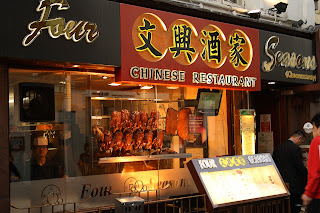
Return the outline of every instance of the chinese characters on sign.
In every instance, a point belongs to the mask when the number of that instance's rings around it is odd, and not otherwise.
[[[244,90],[259,91],[261,87],[260,72],[259,30],[193,17],[192,17],[130,5],[120,4],[121,46],[121,66],[116,73],[116,81],[124,83],[136,83],[160,85],[183,86],[189,86],[203,88],[220,88]]]
[[[212,68],[219,68],[225,63],[227,58],[234,68],[239,71],[245,71],[250,66],[253,55],[252,45],[250,40],[246,34],[242,31],[237,29],[232,31],[230,35],[226,36],[219,27],[210,24],[203,28],[200,35],[198,33],[194,26],[189,21],[182,19],[175,20],[167,30],[164,22],[159,17],[154,14],[146,13],[139,16],[135,22],[132,31],[132,37],[136,51],[138,51],[141,57],[148,61],[152,61],[153,62],[161,60],[168,51],[172,54],[172,59],[183,65],[189,65],[193,64],[200,54],[200,57],[205,64]]]

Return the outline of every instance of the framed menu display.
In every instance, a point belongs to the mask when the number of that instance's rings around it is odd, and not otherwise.
[[[214,158],[194,159],[189,161],[187,165],[200,193],[207,195],[207,201],[209,210],[216,208],[248,202],[273,198],[286,196],[290,195],[271,156],[269,153],[263,154],[249,155],[229,156]]]

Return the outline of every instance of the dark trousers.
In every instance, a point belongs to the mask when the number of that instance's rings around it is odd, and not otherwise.
[[[313,199],[312,201],[307,208],[307,213],[320,213],[320,199]]]
[[[290,197],[290,201],[291,213],[299,213],[301,210],[302,204],[301,195],[294,193],[291,192]]]

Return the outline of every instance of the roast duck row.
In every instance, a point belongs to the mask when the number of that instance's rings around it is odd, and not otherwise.
[[[155,150],[162,150],[164,134],[175,135],[177,130],[178,135],[185,141],[188,137],[189,132],[188,129],[188,124],[189,114],[191,113],[190,109],[186,108],[179,111],[170,108],[167,110],[166,123],[166,130],[158,130],[159,113],[155,110],[152,111],[149,118],[147,112],[143,110],[139,111],[134,111],[130,113],[126,109],[119,111],[113,111],[109,126],[109,130],[105,130],[97,125],[93,125],[93,133],[94,137],[99,143],[99,149],[100,153],[108,153],[112,156],[119,156],[132,155],[132,152],[137,151],[154,149]]]

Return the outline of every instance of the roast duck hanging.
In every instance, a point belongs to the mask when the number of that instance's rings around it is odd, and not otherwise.
[[[157,153],[175,153],[175,152],[166,148],[163,148],[164,135],[174,135],[178,134],[182,140],[188,140],[189,130],[188,131],[190,109],[184,108],[178,111],[168,107],[167,113],[165,130],[159,130],[159,112],[155,110],[152,110],[149,117],[147,112],[144,110],[130,112],[126,109],[119,111],[115,110],[112,112],[108,130],[105,130],[101,127],[95,124],[92,129],[94,140],[98,146],[100,154],[99,156],[126,156],[133,155],[138,152],[149,150],[157,150]]]

